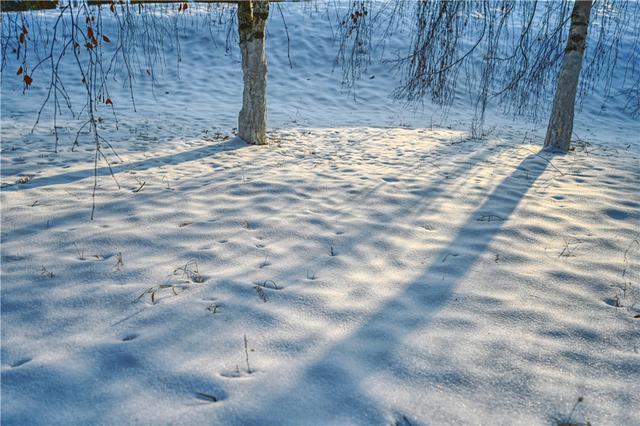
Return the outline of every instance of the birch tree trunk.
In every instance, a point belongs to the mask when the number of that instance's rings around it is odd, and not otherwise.
[[[269,10],[269,1],[253,0],[238,2],[238,25],[244,85],[242,109],[239,114],[238,127],[238,136],[248,143],[261,145],[266,143],[266,92],[267,66],[265,52],[265,31]]]
[[[547,130],[544,146],[565,151],[569,151],[573,127],[575,104],[578,82],[582,65],[592,4],[592,0],[576,0],[572,12],[569,36],[557,84],[552,111]]]

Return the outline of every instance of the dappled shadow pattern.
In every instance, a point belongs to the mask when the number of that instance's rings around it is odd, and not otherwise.
[[[268,403],[263,405],[264,410],[250,413],[246,424],[266,424],[271,407],[286,403],[291,409],[291,419],[303,419],[314,424],[313,413],[323,413],[323,419],[329,412],[336,423],[355,419],[364,424],[380,423],[385,417],[378,404],[370,399],[363,381],[382,367],[401,379],[407,379],[414,374],[429,375],[429,371],[413,372],[397,349],[404,338],[411,333],[428,325],[432,317],[453,298],[456,285],[484,253],[501,229],[503,222],[507,221],[531,186],[544,171],[547,164],[534,154],[524,160],[487,198],[468,219],[445,247],[434,256],[431,265],[412,281],[402,287],[397,295],[383,304],[375,313],[364,320],[364,325],[344,339],[316,355],[315,360],[305,367],[291,387],[284,389]],[[444,378],[447,382],[467,386],[471,381],[462,376],[451,376]],[[443,260],[453,253],[462,252],[466,254],[456,257],[455,262]],[[497,219],[490,221],[484,221],[489,214]],[[530,179],[521,179],[525,170]],[[282,424],[281,420],[268,424]],[[470,238],[474,242],[469,246]]]

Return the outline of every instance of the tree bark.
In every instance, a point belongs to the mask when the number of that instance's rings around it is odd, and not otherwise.
[[[570,145],[573,127],[575,105],[578,82],[582,65],[592,4],[592,0],[577,0],[574,5],[571,17],[570,31],[554,98],[553,107],[548,126],[544,146],[546,148],[558,149],[566,152],[570,149]]]
[[[265,31],[269,10],[269,1],[251,0],[249,1],[239,1],[238,6],[238,24],[244,84],[242,109],[239,114],[238,127],[238,136],[248,143],[261,145],[267,143],[266,136],[266,102],[267,66],[265,52]]]

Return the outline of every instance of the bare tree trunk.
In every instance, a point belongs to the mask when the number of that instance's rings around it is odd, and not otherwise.
[[[265,52],[265,31],[269,10],[269,1],[251,0],[238,2],[238,21],[244,85],[242,108],[239,115],[238,130],[239,137],[251,144],[266,144],[266,90],[267,66]]]
[[[569,36],[555,94],[553,107],[548,126],[544,146],[565,151],[569,151],[573,127],[575,104],[578,82],[582,65],[592,4],[592,0],[577,0],[574,5],[571,17],[571,22]]]

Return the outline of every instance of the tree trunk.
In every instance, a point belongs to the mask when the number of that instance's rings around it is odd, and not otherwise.
[[[592,0],[576,0],[572,12],[569,36],[557,84],[552,111],[547,130],[544,146],[565,151],[569,151],[573,127],[575,104],[578,82],[582,65],[592,4]]]
[[[248,143],[261,145],[266,143],[266,89],[267,67],[265,52],[265,31],[269,10],[269,1],[251,0],[238,2],[238,24],[244,84],[243,103],[239,116],[238,127],[238,136]]]

